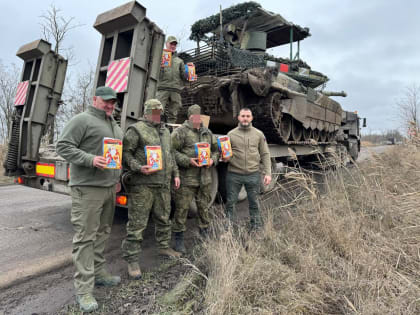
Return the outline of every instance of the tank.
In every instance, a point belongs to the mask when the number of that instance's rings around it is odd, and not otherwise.
[[[265,10],[256,2],[247,2],[222,10],[220,13],[198,21],[192,25],[190,39],[197,41],[197,48],[182,52],[179,56],[186,62],[194,62],[198,77],[197,81],[188,83],[182,94],[183,107],[180,111],[178,118],[179,122],[186,118],[186,110],[188,106],[195,103],[200,105],[205,114],[211,116],[210,127],[214,133],[224,134],[237,125],[237,116],[241,108],[248,108],[252,110],[254,118],[253,125],[263,131],[269,143],[278,144],[309,143],[317,142],[321,144],[334,142],[342,120],[342,109],[339,103],[329,96],[345,96],[345,92],[331,92],[323,91],[328,77],[314,70],[300,58],[300,41],[310,36],[309,29],[289,22],[280,15]],[[286,45],[290,45],[290,58],[275,57],[267,53],[266,49]],[[294,46],[297,46],[296,55],[292,54]]]

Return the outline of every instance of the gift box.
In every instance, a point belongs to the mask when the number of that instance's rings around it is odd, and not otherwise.
[[[224,158],[232,157],[233,153],[232,150],[229,136],[221,136],[217,138],[217,142],[219,150],[221,154],[221,157]]]
[[[195,65],[192,63],[187,63],[185,66],[185,74],[188,81],[192,82],[197,80],[197,77],[195,69]]]
[[[121,169],[122,157],[122,140],[118,139],[110,138],[104,138],[103,141],[103,156],[106,160],[106,164],[105,169]]]
[[[147,165],[151,167],[152,170],[162,170],[163,168],[161,147],[159,146],[145,146],[145,153]]]
[[[197,143],[195,144],[195,148],[196,156],[198,160],[198,164],[201,166],[210,165],[210,157],[211,159],[210,152],[210,147],[209,143],[203,142],[199,143]]]
[[[172,63],[172,51],[164,48],[162,56],[161,67],[171,67]]]

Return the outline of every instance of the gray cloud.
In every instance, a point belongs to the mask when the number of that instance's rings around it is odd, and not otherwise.
[[[395,101],[406,86],[415,81],[419,82],[420,62],[418,57],[420,28],[418,16],[420,2],[413,0],[399,1],[393,0],[387,1],[375,0],[371,1],[329,0],[314,1],[310,0],[292,1],[265,0],[260,2],[264,8],[279,14],[298,25],[310,27],[312,36],[301,43],[301,57],[311,65],[313,69],[325,73],[330,79],[327,88],[331,90],[345,90],[348,94],[348,98],[336,98],[346,110],[358,110],[360,114],[367,117],[371,130],[380,130],[398,127],[395,111]],[[2,41],[0,59],[5,63],[22,64],[15,54],[20,46],[36,39],[40,38],[39,16],[48,9],[49,2],[60,8],[65,16],[75,16],[75,22],[83,25],[70,33],[67,42],[67,46],[73,46],[78,63],[70,69],[70,73],[79,71],[90,64],[96,64],[99,49],[100,35],[92,26],[98,14],[128,1],[122,0],[85,1],[77,0],[70,1],[54,0],[47,2],[25,0],[21,1],[2,1],[0,16],[0,29]],[[166,2],[147,0],[141,2],[147,9],[147,16],[165,31],[181,37],[181,48],[187,49],[195,46],[195,43],[188,41],[190,26],[196,20],[218,12],[220,3],[224,9],[239,1],[220,1],[216,3],[207,0],[191,1],[182,0]],[[274,53],[284,57],[289,55],[288,46],[278,49],[274,49]]]

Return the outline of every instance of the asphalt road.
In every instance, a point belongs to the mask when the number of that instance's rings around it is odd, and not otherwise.
[[[392,145],[385,145],[383,146],[376,146],[366,147],[362,147],[357,160],[359,162],[361,162],[367,159],[373,154],[380,154],[393,147],[396,147]]]
[[[69,196],[16,185],[0,186],[0,288],[8,285],[12,282],[47,271],[55,267],[68,264],[71,256],[71,243],[73,232],[70,220],[71,199]],[[113,228],[112,240],[121,240],[124,232],[124,222],[117,220]]]

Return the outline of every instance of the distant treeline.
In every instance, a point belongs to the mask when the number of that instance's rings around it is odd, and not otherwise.
[[[362,141],[367,141],[372,143],[379,144],[388,141],[390,141],[390,139],[395,139],[394,141],[398,142],[402,142],[405,138],[398,130],[390,130],[380,134],[376,133],[371,133],[363,135],[362,136]]]

